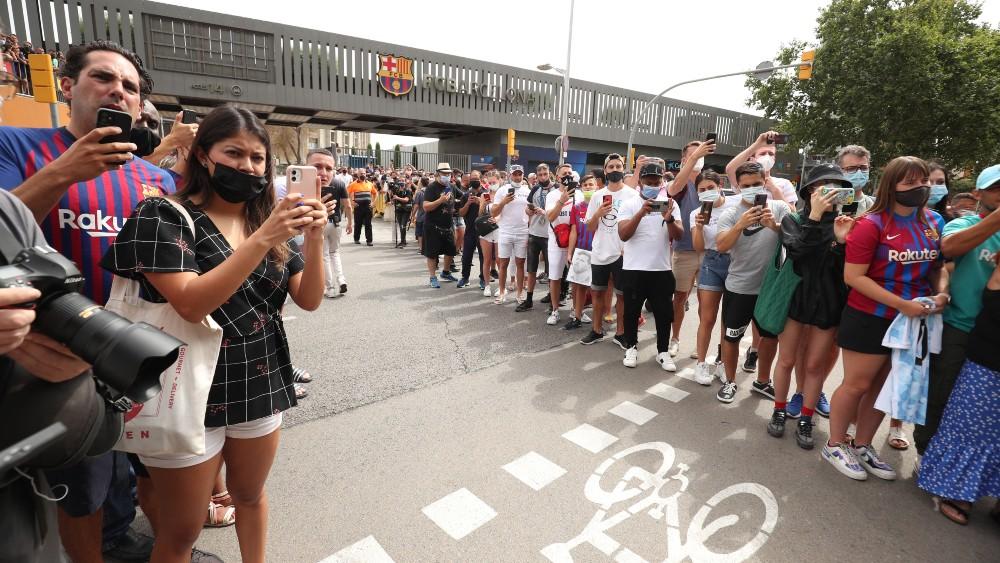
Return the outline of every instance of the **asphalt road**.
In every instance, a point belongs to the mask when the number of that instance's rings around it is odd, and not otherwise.
[[[900,473],[899,481],[850,482],[820,458],[819,452],[798,449],[790,430],[781,441],[765,434],[772,403],[748,392],[751,375],[741,373],[738,400],[727,407],[714,399],[715,390],[690,382],[695,321],[687,321],[676,375],[662,371],[656,363],[653,326],[640,333],[640,365],[632,371],[621,366],[622,351],[609,341],[585,348],[576,343],[583,329],[570,333],[546,326],[544,310],[515,314],[512,305],[495,306],[476,289],[429,289],[423,261],[413,249],[393,250],[388,225],[377,223],[375,248],[348,243],[343,254],[350,291],[309,314],[289,306],[286,325],[295,363],[313,374],[309,397],[287,414],[280,450],[268,483],[271,512],[268,561],[290,562],[668,561],[1000,561],[1000,532],[980,502],[968,527],[958,527],[932,511],[931,498],[916,487],[912,475],[915,453],[879,448]],[[234,528],[204,531],[197,545],[230,561],[240,561]],[[828,421],[817,419],[816,444],[827,437]],[[841,378],[839,365],[825,387],[831,393]],[[875,444],[885,444],[885,426]]]

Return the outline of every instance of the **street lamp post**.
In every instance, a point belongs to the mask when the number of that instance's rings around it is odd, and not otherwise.
[[[561,128],[559,154],[559,165],[563,164],[567,155],[568,147],[567,129],[568,127],[568,109],[570,93],[570,71],[572,42],[573,22],[575,6],[575,0],[570,0],[569,28],[566,61],[566,65],[565,69],[556,68],[549,64],[538,65],[538,69],[544,71],[553,70],[559,73],[563,76],[563,93],[561,103]]]
[[[802,66],[803,62],[797,62],[793,64],[774,66],[766,60],[754,69],[711,76],[679,82],[668,87],[653,97],[646,103],[633,120],[629,135],[626,156],[629,171],[632,170],[631,154],[635,133],[640,122],[645,116],[652,104],[666,93],[680,86],[700,82],[721,78],[749,74],[753,74],[762,80],[766,80],[774,70],[789,68],[798,68]]]

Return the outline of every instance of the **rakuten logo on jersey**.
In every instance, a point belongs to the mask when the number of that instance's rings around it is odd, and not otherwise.
[[[99,209],[96,214],[86,213],[78,215],[73,210],[59,208],[59,228],[82,230],[92,237],[115,237],[121,229],[124,222],[123,218],[111,215],[106,215]]]
[[[889,250],[888,257],[890,262],[910,263],[932,261],[937,259],[939,254],[938,250],[930,249],[925,249],[921,250],[907,250],[903,251]]]
[[[996,259],[997,252],[992,252],[987,249],[981,249],[979,257],[980,260],[989,263],[993,263]]]

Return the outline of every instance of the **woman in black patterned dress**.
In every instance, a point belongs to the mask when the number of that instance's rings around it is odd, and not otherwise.
[[[194,237],[177,207],[161,197],[141,201],[101,263],[116,274],[139,280],[147,300],[170,303],[183,319],[200,323],[208,314],[223,328],[223,338],[205,415],[205,455],[140,456],[152,478],[159,516],[152,562],[187,562],[203,523],[214,480],[223,460],[227,468],[226,482],[239,515],[236,526],[243,562],[264,562],[267,525],[267,500],[263,488],[277,449],[282,412],[296,404],[290,357],[280,311],[287,294],[304,310],[316,310],[322,301],[324,282],[322,255],[326,210],[321,202],[292,193],[276,204],[272,184],[272,153],[267,132],[251,111],[220,106],[202,121],[187,163],[188,181],[175,197],[187,210],[194,222]],[[304,233],[303,250],[288,239]]]

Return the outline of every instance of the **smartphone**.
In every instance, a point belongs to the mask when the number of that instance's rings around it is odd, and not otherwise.
[[[198,119],[197,113],[192,110],[183,109],[182,112],[182,118],[181,123],[186,124],[192,124],[197,123]]]
[[[114,126],[121,128],[121,133],[114,135],[109,135],[102,138],[100,143],[124,142],[122,143],[130,142],[130,133],[133,122],[132,116],[128,113],[106,108],[100,108],[97,113],[96,128]]]
[[[514,195],[514,194],[516,190],[514,187],[512,187],[508,189],[507,195],[510,196]]]
[[[859,202],[856,201],[850,204],[843,205],[840,210],[840,214],[845,215],[852,216],[856,216],[859,206]]]
[[[534,211],[536,207],[534,204],[529,202],[527,205],[527,208],[532,211]]]
[[[706,138],[706,142],[709,143],[715,143],[717,140],[717,133],[715,132],[711,132],[707,134]]]
[[[776,134],[773,140],[774,144],[785,145],[789,143],[791,136],[788,134]]]
[[[287,186],[287,193],[302,193],[305,199],[320,199],[320,189],[317,185],[317,177],[318,173],[316,167],[308,166],[293,165],[286,168]]]
[[[712,215],[712,211],[714,207],[714,202],[708,201],[702,203],[700,211],[700,214],[705,216],[707,221]]]
[[[650,206],[652,212],[662,212],[665,208],[668,202],[661,200],[651,200],[651,208]]]
[[[607,194],[603,196],[603,201],[602,205],[612,205],[613,197],[612,195],[608,194]]]
[[[767,194],[757,194],[754,199],[754,206],[765,207],[767,203]]]
[[[833,201],[837,205],[848,205],[854,203],[855,196],[855,192],[854,188],[840,187],[836,187],[830,188],[825,186],[821,188],[821,192],[824,196],[832,192],[836,192],[837,194]]]
[[[483,201],[487,203],[491,201],[491,194],[487,191],[482,194]]]

